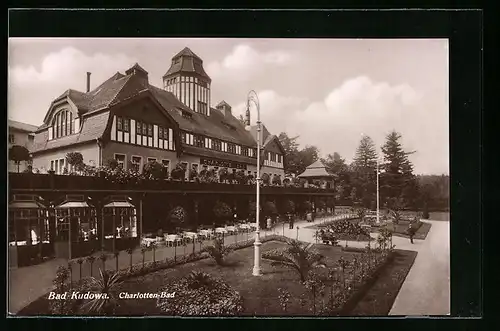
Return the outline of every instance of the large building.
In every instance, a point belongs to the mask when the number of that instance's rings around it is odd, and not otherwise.
[[[12,146],[17,145],[22,146],[31,151],[33,146],[35,134],[37,127],[33,125],[11,120],[8,120],[8,151]],[[9,161],[9,172],[23,171],[29,166],[30,161],[21,162],[18,170],[18,165],[13,161]]]
[[[137,63],[123,73],[118,72],[94,89],[90,89],[90,73],[87,73],[87,92],[82,92],[69,89],[51,103],[43,122],[36,132],[33,150],[33,167],[42,171],[52,169],[61,175],[67,168],[65,157],[68,152],[78,151],[83,155],[85,164],[97,166],[105,165],[109,159],[116,159],[121,167],[141,171],[146,162],[154,160],[162,163],[171,170],[177,163],[182,163],[189,170],[204,167],[215,168],[226,167],[231,171],[243,170],[248,174],[255,175],[257,167],[256,133],[255,126],[246,131],[245,125],[232,114],[231,106],[223,100],[212,109],[211,88],[212,81],[203,68],[203,60],[186,47],[172,58],[171,66],[163,77],[163,89],[149,84],[148,72]],[[284,151],[277,137],[263,127],[263,173],[284,178]],[[250,124],[250,114],[247,110],[245,121]]]

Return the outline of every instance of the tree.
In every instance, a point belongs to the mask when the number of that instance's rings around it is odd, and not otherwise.
[[[217,201],[213,209],[214,215],[220,220],[228,220],[232,215],[232,211],[228,204],[219,200],[220,201]]]
[[[84,166],[85,166],[83,156],[80,152],[70,152],[66,154],[66,161],[74,170],[78,172],[82,170],[83,170]]]
[[[284,158],[285,162],[284,167],[285,174],[289,175],[292,174],[298,175],[300,170],[303,165],[299,154],[299,146],[297,142],[298,136],[293,137],[289,137],[285,132],[281,132],[278,137],[279,140],[285,152],[285,156]]]
[[[361,203],[366,207],[370,207],[370,201],[375,199],[376,185],[377,152],[372,139],[368,136],[363,136],[356,151],[352,166],[353,173],[352,176],[353,185],[356,189],[357,196],[361,199]]]
[[[386,143],[382,146],[382,150],[384,157],[384,162],[382,166],[383,172],[380,176],[381,192],[384,198],[389,199],[397,199],[402,198],[405,205],[411,204],[416,200],[417,190],[417,180],[413,173],[413,166],[407,156],[415,152],[405,152],[400,141],[402,135],[394,130],[386,136]]]
[[[21,161],[29,161],[31,158],[28,149],[23,146],[17,145],[13,145],[9,150],[9,160],[14,161],[17,166],[17,172],[19,172],[19,168]]]
[[[345,159],[341,158],[340,154],[336,152],[334,152],[332,156],[332,154],[328,154],[326,158],[320,160],[322,161],[322,162],[325,166],[328,172],[341,176],[340,175],[347,172],[348,171],[348,167],[345,161]]]
[[[299,174],[305,171],[306,167],[312,164],[318,160],[319,158],[319,151],[317,147],[315,146],[307,145],[305,148],[299,151],[299,155],[301,162],[301,166],[300,166],[298,174]]]
[[[206,250],[210,257],[215,261],[217,265],[224,265],[224,258],[233,251],[230,247],[225,246],[222,238],[216,238],[213,245],[211,246],[206,247]]]

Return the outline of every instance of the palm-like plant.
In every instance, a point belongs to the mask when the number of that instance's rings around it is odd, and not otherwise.
[[[92,255],[91,255],[86,258],[86,259],[90,266],[90,275],[92,278],[93,274],[93,264],[96,259],[96,257]]]
[[[92,299],[82,305],[83,310],[91,314],[104,315],[112,313],[112,310],[117,303],[117,299],[112,293],[121,282],[121,279],[118,272],[106,271],[99,269],[101,277],[97,278],[92,277],[89,286],[89,290],[96,292],[97,294],[94,299]]]
[[[77,262],[79,265],[79,278],[81,281],[82,277],[82,265],[84,261],[82,258],[79,258],[77,261]]]
[[[229,248],[223,245],[223,239],[217,237],[214,241],[214,245],[206,247],[206,250],[212,259],[219,265],[223,265],[224,263],[224,259],[228,254],[232,252],[232,249]]]
[[[192,271],[187,277],[186,275],[186,280],[189,288],[192,289],[198,289],[204,287],[209,287],[213,285],[213,279],[210,274],[204,272],[198,271]]]
[[[318,267],[326,267],[324,260],[324,256],[320,254],[306,245],[296,240],[287,240],[288,247],[284,250],[279,252],[276,251],[268,253],[267,258],[273,260],[272,265],[275,266],[282,266],[296,271],[302,282],[306,281],[312,269]]]

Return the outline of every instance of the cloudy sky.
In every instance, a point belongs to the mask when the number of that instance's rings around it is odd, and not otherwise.
[[[168,70],[172,56],[187,46],[203,59],[205,69],[212,79],[212,107],[222,99],[232,105],[234,114],[243,113],[248,90],[256,90],[260,100],[262,121],[272,133],[286,132],[292,136],[299,136],[300,146],[317,145],[322,155],[335,152],[351,161],[362,134],[370,135],[378,147],[383,144],[385,135],[393,129],[402,133],[404,149],[416,151],[411,157],[417,174],[449,174],[448,41],[443,39],[398,40],[324,39],[9,39],[9,67],[8,118],[40,126],[51,101],[69,88],[86,91],[86,71],[92,72],[92,88],[118,71],[123,72],[137,62],[149,72],[150,83],[162,87],[162,75]],[[256,113],[252,112],[253,121]]]

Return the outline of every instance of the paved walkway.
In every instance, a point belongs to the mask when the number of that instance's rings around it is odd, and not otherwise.
[[[390,315],[450,315],[450,265],[449,222],[443,221],[425,221],[433,224],[425,240],[416,240],[414,245],[408,244],[408,240],[399,244],[396,243],[397,247],[401,249],[416,250],[418,253],[415,262],[406,279],[398,295],[390,312]]]

